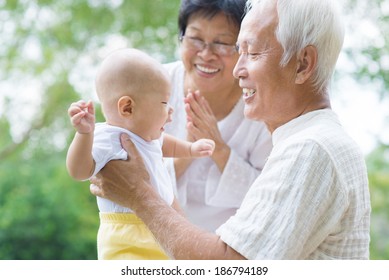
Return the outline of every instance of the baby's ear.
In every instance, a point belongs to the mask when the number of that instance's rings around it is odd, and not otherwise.
[[[134,102],[132,98],[128,96],[122,96],[118,101],[117,106],[118,104],[118,111],[120,115],[127,116],[131,115],[133,111],[133,108]]]

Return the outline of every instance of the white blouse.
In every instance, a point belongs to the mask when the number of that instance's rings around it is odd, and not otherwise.
[[[341,126],[336,115],[330,110],[318,110],[304,115],[291,121],[275,130],[273,134],[273,149],[261,174],[251,187],[236,215],[218,229],[217,233],[221,239],[248,259],[369,259],[370,202],[366,167],[361,151]]]
[[[176,183],[176,193],[180,203],[190,220],[194,223],[210,231],[214,231],[236,212],[250,186],[259,175],[272,148],[271,137],[264,123],[247,120],[243,115],[244,103],[241,98],[228,116],[217,123],[223,139],[231,149],[230,156],[222,174],[211,158],[203,158],[194,160],[185,172]],[[166,125],[165,131],[181,139],[186,139],[187,134],[186,127],[186,113],[184,107],[184,67],[181,61],[165,65],[170,74],[172,85],[172,91],[170,103],[174,110],[172,117],[172,122]],[[170,168],[171,174],[175,179],[173,164],[170,160]]]

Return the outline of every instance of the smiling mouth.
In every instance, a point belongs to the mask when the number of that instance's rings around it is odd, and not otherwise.
[[[196,68],[202,72],[209,74],[213,74],[219,72],[219,69],[213,68],[204,67],[200,65],[196,64],[196,66],[195,64]]]
[[[243,97],[245,98],[249,98],[253,96],[256,92],[256,90],[254,89],[243,88]]]

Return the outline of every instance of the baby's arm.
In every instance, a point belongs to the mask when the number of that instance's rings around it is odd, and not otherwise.
[[[69,148],[66,161],[67,169],[71,177],[77,180],[86,180],[94,173],[95,163],[92,156],[92,149],[94,133],[95,122],[94,107],[92,102],[79,101],[75,103],[72,103],[68,110],[69,117],[72,124],[76,130],[75,136]]]
[[[215,146],[215,141],[208,139],[200,139],[192,143],[192,142],[181,140],[171,135],[165,133],[163,142],[162,151],[164,157],[187,158],[191,157],[195,158],[196,157],[202,157],[211,156],[214,150]]]

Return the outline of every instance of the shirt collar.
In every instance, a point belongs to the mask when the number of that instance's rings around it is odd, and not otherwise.
[[[292,135],[304,129],[312,123],[317,122],[317,118],[322,118],[324,115],[326,119],[331,119],[337,122],[339,122],[337,117],[335,113],[330,109],[319,109],[321,110],[316,110],[309,112],[291,120],[283,125],[277,128],[272,134],[272,138],[273,146],[282,141],[286,139]]]

